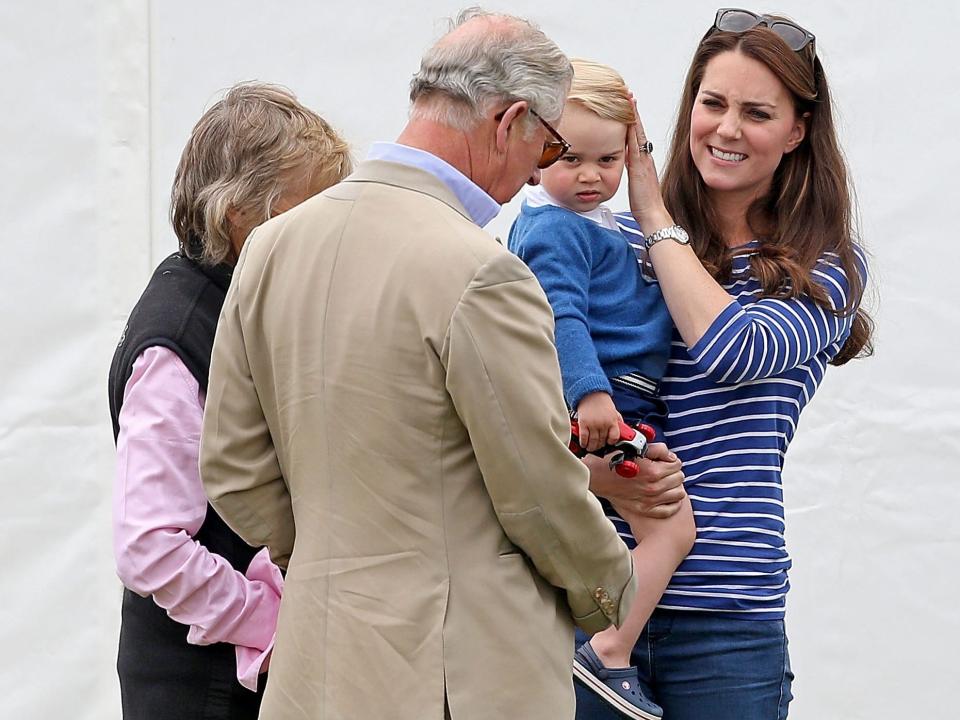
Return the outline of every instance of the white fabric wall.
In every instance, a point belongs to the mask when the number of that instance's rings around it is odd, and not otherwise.
[[[113,573],[109,524],[113,451],[106,399],[106,371],[124,319],[156,263],[175,247],[165,211],[174,167],[191,126],[220,90],[241,79],[283,82],[345,133],[361,158],[374,139],[393,139],[405,121],[406,85],[422,51],[443,29],[438,19],[456,12],[457,4],[436,1],[384,2],[75,0],[0,3],[0,65],[3,71],[0,314],[0,499],[4,555],[0,718],[118,718],[119,694],[114,668],[121,586]],[[783,10],[813,30],[839,106],[842,137],[859,193],[864,241],[872,253],[873,284],[879,290],[877,355],[832,372],[804,418],[786,467],[788,538],[795,561],[788,621],[796,680],[793,719],[956,718],[952,663],[960,627],[952,602],[960,563],[960,526],[952,519],[960,496],[956,465],[960,454],[960,387],[954,370],[959,341],[956,225],[960,64],[955,60],[960,8],[955,0],[916,3],[765,0],[755,11]],[[611,63],[633,84],[658,161],[662,158],[683,75],[698,38],[710,23],[718,2],[532,1],[490,3],[491,7],[534,18],[567,52]],[[517,208],[511,204],[490,228],[504,235]]]

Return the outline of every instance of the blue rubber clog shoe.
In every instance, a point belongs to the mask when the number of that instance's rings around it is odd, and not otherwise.
[[[645,696],[639,685],[636,667],[632,666],[624,668],[606,668],[588,642],[584,642],[575,652],[573,668],[574,679],[598,695],[607,703],[624,716],[633,720],[662,720],[663,710]]]

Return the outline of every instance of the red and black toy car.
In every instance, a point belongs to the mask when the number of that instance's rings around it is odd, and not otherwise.
[[[639,423],[634,427],[620,421],[620,439],[614,443],[589,452],[594,455],[605,457],[612,454],[609,460],[609,465],[618,475],[628,478],[635,477],[640,470],[636,460],[645,456],[650,442],[655,440],[655,429],[645,423]],[[570,450],[579,458],[589,453],[580,445],[580,438],[578,421],[571,417],[571,437],[569,445]]]

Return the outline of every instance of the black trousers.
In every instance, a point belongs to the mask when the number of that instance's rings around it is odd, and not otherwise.
[[[260,677],[259,692],[254,693],[241,686],[236,678],[236,662],[234,646],[225,643],[203,646],[189,645],[186,640],[188,627],[174,621],[150,598],[143,598],[128,589],[124,593],[117,668],[120,681],[123,720],[257,720],[266,676]]]

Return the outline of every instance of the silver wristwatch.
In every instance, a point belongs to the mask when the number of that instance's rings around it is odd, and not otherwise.
[[[648,251],[654,244],[668,238],[682,245],[688,245],[690,241],[689,235],[683,228],[678,225],[672,225],[656,231],[645,237],[645,247]]]

